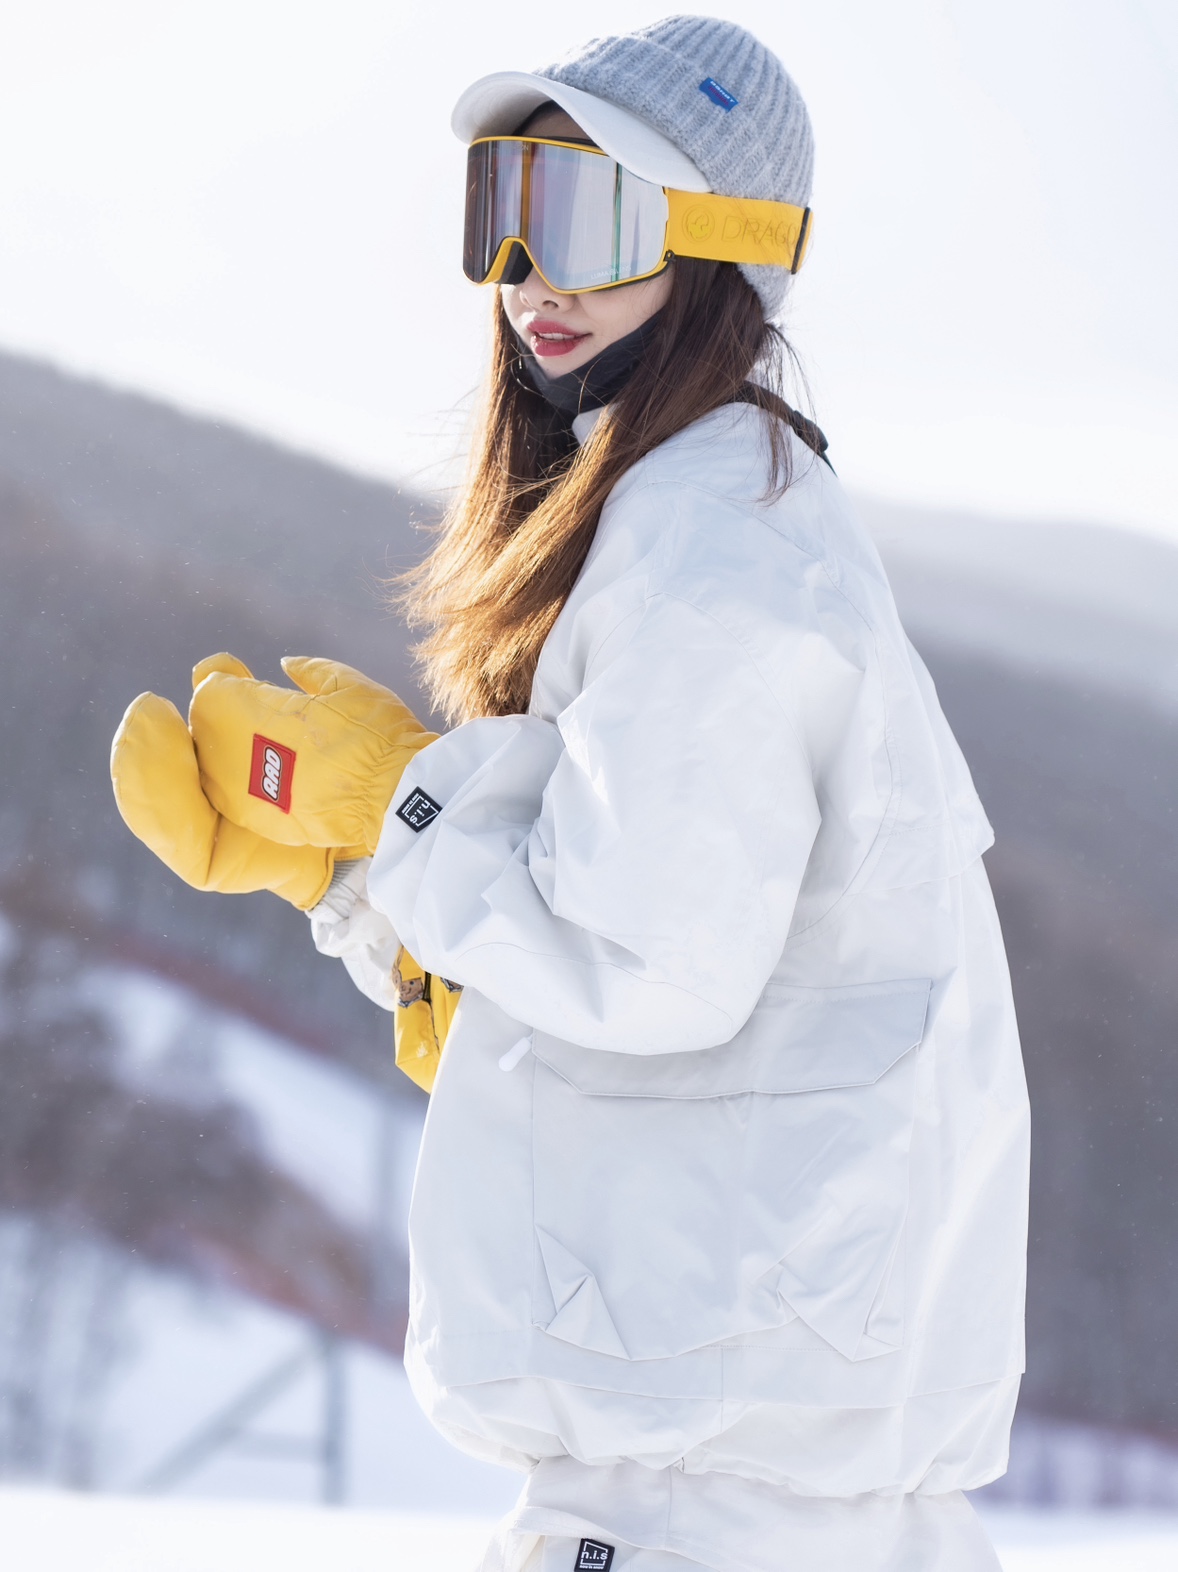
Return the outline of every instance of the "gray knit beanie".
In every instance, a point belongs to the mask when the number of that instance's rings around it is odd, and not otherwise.
[[[692,160],[717,194],[809,205],[813,170],[813,138],[810,120],[800,92],[776,56],[747,31],[734,23],[703,16],[674,16],[632,33],[598,38],[534,74],[616,103],[657,128]],[[781,308],[791,276],[785,268],[761,264],[740,264],[741,271],[760,296],[767,318]]]

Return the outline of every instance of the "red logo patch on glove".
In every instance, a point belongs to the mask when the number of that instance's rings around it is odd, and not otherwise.
[[[285,813],[290,813],[292,779],[296,756],[294,751],[259,734],[254,734],[249,793],[276,806]]]

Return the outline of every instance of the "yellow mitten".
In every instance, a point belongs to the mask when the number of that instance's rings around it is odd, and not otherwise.
[[[326,848],[279,846],[221,817],[202,792],[192,738],[182,716],[168,700],[147,692],[131,703],[115,736],[111,756],[111,772],[117,806],[129,827],[176,875],[198,889],[235,893],[270,890],[304,910],[314,906],[330,885],[336,853]]]
[[[427,1093],[432,1091],[440,1058],[461,994],[461,987],[424,971],[403,946],[395,962],[393,975],[398,997],[394,1018],[395,1057],[397,1066]]]
[[[287,656],[281,665],[298,688],[290,689],[259,681],[234,656],[218,655],[201,662],[193,671],[194,691],[189,714],[205,794],[218,811],[235,823],[288,846],[355,846],[374,853],[387,809],[404,769],[418,751],[435,740],[394,693],[347,666],[327,659]]]

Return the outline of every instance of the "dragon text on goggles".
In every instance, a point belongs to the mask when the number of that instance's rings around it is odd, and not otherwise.
[[[674,190],[641,179],[597,149],[535,138],[499,137],[477,140],[469,149],[463,270],[474,283],[521,282],[532,266],[559,293],[577,293],[637,280],[659,272],[671,256],[778,265],[796,273],[804,259],[811,232],[811,210],[790,204]],[[529,266],[522,268],[516,246],[523,249]]]

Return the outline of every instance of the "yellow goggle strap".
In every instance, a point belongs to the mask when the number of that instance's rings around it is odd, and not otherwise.
[[[805,259],[812,230],[811,209],[774,201],[726,197],[711,193],[701,194],[665,189],[669,207],[666,248],[675,255],[728,262],[776,265],[796,274]]]

